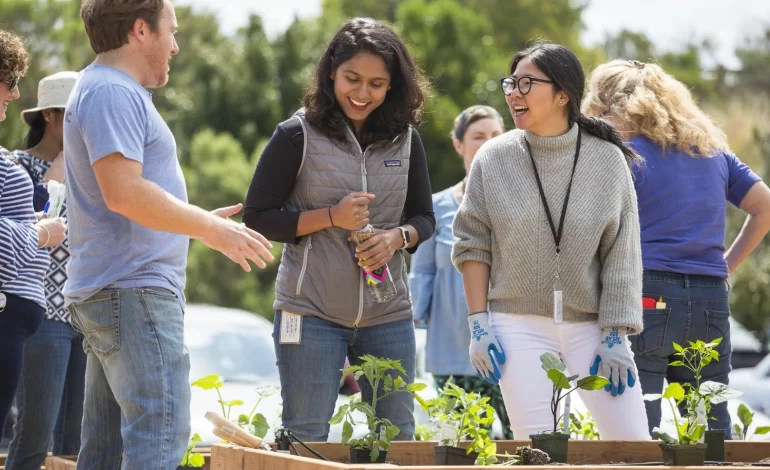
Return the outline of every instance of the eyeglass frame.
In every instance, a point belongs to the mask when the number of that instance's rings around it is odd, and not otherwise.
[[[522,95],[527,95],[531,90],[532,82],[550,83],[552,84],[556,83],[552,80],[549,80],[537,78],[535,77],[525,76],[517,79],[510,77],[501,78],[500,81],[501,85],[501,89],[505,97],[510,96],[517,87],[520,91]],[[519,82],[525,79],[530,80],[530,84],[527,92],[523,92]],[[505,94],[505,81],[510,80],[514,85],[514,86],[510,93]]]
[[[9,80],[2,80],[2,82],[7,84],[9,88],[9,91],[12,92],[18,85],[21,79],[21,77],[15,77]]]

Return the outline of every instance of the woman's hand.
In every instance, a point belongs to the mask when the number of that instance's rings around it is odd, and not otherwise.
[[[374,199],[374,194],[363,192],[353,192],[344,197],[339,203],[330,209],[330,221],[333,226],[343,228],[349,230],[357,230],[369,223],[369,214],[368,205],[370,200]]]
[[[66,236],[67,227],[64,218],[54,218],[52,219],[43,219],[36,223],[36,227],[38,232],[38,248],[44,248],[57,246],[62,243]]]
[[[385,265],[390,261],[397,250],[403,247],[403,239],[399,229],[395,229],[387,230],[375,229],[375,234],[370,238],[356,248],[356,252],[355,256],[359,259],[359,265],[368,271],[373,271]]]

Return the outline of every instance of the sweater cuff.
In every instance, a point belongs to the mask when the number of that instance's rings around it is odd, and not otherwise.
[[[477,249],[469,249],[457,254],[453,254],[452,259],[455,266],[458,272],[462,273],[463,263],[466,261],[475,261],[485,263],[491,267],[492,263],[492,256],[491,252]]]
[[[599,314],[599,326],[601,329],[618,327],[616,328],[626,328],[628,336],[640,334],[643,330],[643,323],[628,322],[629,318],[634,318],[634,315],[622,315],[613,313],[611,314]]]

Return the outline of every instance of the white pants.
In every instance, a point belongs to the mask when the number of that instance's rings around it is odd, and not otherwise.
[[[528,439],[529,435],[553,430],[553,416],[550,410],[552,383],[541,366],[540,356],[547,351],[561,357],[571,375],[578,374],[581,378],[590,375],[589,370],[595,358],[595,351],[600,342],[601,331],[596,322],[554,324],[552,317],[491,313],[490,322],[505,353],[505,362],[501,369],[500,387],[515,439]],[[581,399],[596,422],[601,438],[605,440],[649,440],[646,411],[640,384],[638,380],[634,387],[627,387],[624,393],[615,397],[603,389],[592,391],[579,390],[571,394],[579,393]],[[631,355],[629,342],[626,338],[625,343]]]

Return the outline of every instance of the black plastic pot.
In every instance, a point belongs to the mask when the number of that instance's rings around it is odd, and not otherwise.
[[[704,440],[707,447],[705,458],[706,461],[717,462],[724,462],[724,447],[725,435],[724,430],[709,430],[705,432],[705,438]]]
[[[662,449],[664,465],[671,466],[704,466],[707,445],[703,444],[693,444],[685,445],[660,443]]]
[[[357,449],[350,447],[350,457],[351,463],[385,463],[387,454],[387,450],[380,450],[379,455],[376,461],[372,462],[370,457],[371,449]]]
[[[550,462],[561,463],[567,463],[569,436],[568,434],[556,433],[548,433],[544,434],[529,435],[532,441],[532,448],[546,452],[550,458]]]
[[[467,449],[449,446],[437,446],[434,448],[435,456],[435,465],[462,465],[473,466],[478,456],[478,453],[467,454]]]

